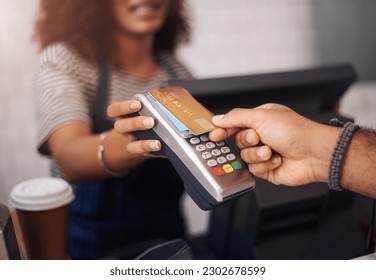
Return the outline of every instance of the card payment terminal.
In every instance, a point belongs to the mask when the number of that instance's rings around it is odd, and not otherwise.
[[[213,142],[209,140],[208,133],[215,128],[211,121],[212,114],[196,100],[183,87],[173,87],[154,90],[141,94],[137,94],[132,98],[142,103],[142,109],[137,113],[141,115],[150,116],[155,119],[155,125],[153,129],[137,132],[137,139],[159,139],[162,144],[162,153],[168,157],[182,179],[187,192],[196,204],[203,210],[208,210],[229,199],[253,189],[255,184],[253,176],[249,172],[247,167],[233,147],[227,141]]]

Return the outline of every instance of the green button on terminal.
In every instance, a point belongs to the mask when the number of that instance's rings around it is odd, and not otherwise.
[[[238,161],[235,161],[231,163],[231,164],[235,170],[240,170],[242,168],[242,164]]]

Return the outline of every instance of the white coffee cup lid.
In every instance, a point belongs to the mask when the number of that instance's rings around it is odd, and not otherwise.
[[[74,196],[72,188],[65,180],[57,178],[50,178],[37,178],[24,181],[16,185],[13,189],[10,196],[10,202],[12,206],[20,210],[33,211],[40,211],[53,209],[70,203],[74,198]]]

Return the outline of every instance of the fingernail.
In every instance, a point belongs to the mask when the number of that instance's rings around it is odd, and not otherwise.
[[[281,157],[278,155],[273,155],[272,158],[272,160],[271,160],[273,164],[280,164],[281,162]]]
[[[218,122],[219,122],[223,119],[224,115],[216,115],[215,117],[214,115],[212,119],[213,123]]]
[[[154,141],[150,143],[150,148],[154,151],[159,151],[161,149],[161,145],[159,141]]]
[[[253,133],[249,132],[246,134],[246,141],[250,144],[254,143],[253,142]]]
[[[143,121],[144,126],[146,127],[150,127],[154,126],[154,119],[150,117],[149,118],[145,118]]]
[[[267,157],[266,150],[262,148],[257,151],[257,156],[263,159],[265,159]]]
[[[130,103],[129,108],[134,110],[142,108],[141,107],[141,103],[138,101],[134,101]]]

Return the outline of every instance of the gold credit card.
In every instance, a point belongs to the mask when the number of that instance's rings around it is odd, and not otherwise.
[[[211,121],[213,114],[197,101],[188,91],[183,88],[179,87],[172,87],[170,88],[165,88],[157,90],[153,90],[149,92],[152,96],[162,104],[170,113],[190,130],[193,134],[197,135],[209,132],[215,128]]]

